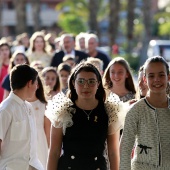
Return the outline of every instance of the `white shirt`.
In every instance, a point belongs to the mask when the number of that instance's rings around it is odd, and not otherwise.
[[[75,50],[72,50],[71,53],[67,53],[65,50],[64,53],[66,55],[72,55],[75,59]]]
[[[17,96],[12,92],[11,92],[7,99],[2,102],[0,106],[0,138],[2,141],[1,146],[0,169],[1,170],[8,170],[6,169],[15,170],[26,170],[29,168],[29,164],[38,170],[44,170],[42,165],[38,159],[37,156],[36,147],[36,143],[37,137],[35,119],[33,113],[32,107],[28,102],[24,101]]]

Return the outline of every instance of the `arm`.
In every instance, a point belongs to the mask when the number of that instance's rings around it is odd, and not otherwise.
[[[4,91],[3,100],[7,98],[8,97],[10,92],[9,91],[4,89]]]
[[[111,135],[108,135],[107,139],[108,149],[108,154],[110,165],[110,170],[119,170],[120,155],[119,154],[119,141],[120,131],[117,131],[117,132]]]
[[[45,116],[44,117],[44,130],[46,135],[48,146],[49,148],[50,142],[50,133],[51,123],[49,119]]]
[[[2,140],[0,138],[0,159],[1,157],[1,146]]]
[[[137,133],[138,122],[138,118],[137,113],[138,111],[133,107],[127,114],[126,116],[124,129],[122,139],[121,137],[120,152],[120,170],[131,170],[131,158],[132,150],[134,146],[135,141],[135,137]]]
[[[62,142],[62,137],[63,135],[62,128],[56,128],[53,126],[51,126],[51,133],[50,146],[48,159],[47,164],[47,170],[57,170],[58,162],[61,152]]]

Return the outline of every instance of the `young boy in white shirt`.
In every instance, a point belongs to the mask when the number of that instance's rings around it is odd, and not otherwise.
[[[37,78],[38,74],[36,70],[25,64],[21,65],[17,65],[11,70],[10,77],[11,87],[12,91],[8,97],[0,105],[0,170],[45,170],[37,157],[36,147],[36,143],[37,137],[35,120],[32,107],[26,100],[34,95],[37,88]]]

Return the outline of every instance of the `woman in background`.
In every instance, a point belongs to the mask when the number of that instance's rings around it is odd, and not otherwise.
[[[30,41],[30,46],[27,52],[27,54],[30,64],[34,61],[41,61],[44,68],[45,67],[46,67],[50,65],[51,60],[51,56],[52,56],[49,51],[50,50],[47,50],[49,46],[48,44],[47,46],[47,43],[44,38],[44,34],[41,32],[36,32],[31,36]]]
[[[29,66],[29,62],[28,59],[23,52],[17,51],[15,51],[10,59],[10,61],[8,71],[10,73],[10,69],[11,71],[13,67],[18,64],[28,64]],[[8,97],[9,94],[11,90],[10,83],[10,74],[8,74],[7,74],[2,83],[2,88],[4,89],[4,93],[3,100]]]
[[[56,68],[52,67],[48,67],[44,68],[41,72],[41,74],[44,84],[45,88],[45,92],[47,100],[49,100],[53,98],[53,96],[55,96],[59,91],[60,93],[60,84],[59,77],[57,73]]]
[[[11,57],[11,53],[9,44],[8,43],[4,41],[0,41],[0,102],[2,102],[4,94],[4,89],[2,87],[2,83],[4,78],[8,73],[9,62]]]

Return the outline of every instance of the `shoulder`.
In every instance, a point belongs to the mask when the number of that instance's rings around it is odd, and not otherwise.
[[[147,107],[148,109],[148,106],[146,104],[145,99],[140,99],[140,100],[133,104],[132,105],[129,110],[127,114],[127,116],[133,116],[133,117],[138,115],[139,116],[143,114],[144,113],[144,109]]]
[[[88,55],[84,52],[77,50],[75,50],[75,54],[77,55],[81,55],[86,56]]]
[[[99,57],[110,59],[110,57],[108,55],[101,51],[97,50],[98,54],[98,56],[101,56]]]
[[[17,110],[13,109],[17,107],[17,106],[14,100],[13,100],[8,97],[8,98],[5,99],[0,105],[0,114],[1,116],[10,117],[13,115],[11,114]]]
[[[58,52],[54,53],[54,56],[52,57],[64,56],[64,51],[60,50],[62,51],[56,51]]]

